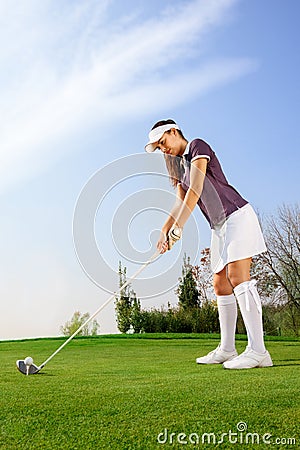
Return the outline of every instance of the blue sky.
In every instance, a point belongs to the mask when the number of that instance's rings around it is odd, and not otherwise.
[[[58,335],[60,326],[69,320],[75,310],[94,312],[114,288],[113,274],[122,258],[130,274],[150,251],[165,215],[150,203],[157,198],[157,208],[165,208],[172,203],[172,191],[164,175],[159,155],[143,155],[139,173],[127,178],[135,154],[141,154],[151,125],[162,118],[175,118],[188,138],[201,137],[211,145],[219,156],[228,179],[261,214],[274,213],[280,204],[298,202],[299,184],[299,54],[298,50],[299,34],[298,20],[300,9],[298,0],[194,0],[152,1],[90,0],[66,1],[0,1],[0,96],[1,174],[0,178],[1,230],[0,338]],[[99,268],[99,281],[93,282],[82,269],[76,256],[72,233],[72,223],[77,200],[87,182],[96,172],[101,185],[102,174],[110,183],[105,166],[118,183],[110,189],[97,212],[95,227],[99,251],[110,270],[110,281],[106,281],[105,268]],[[198,250],[209,244],[209,228],[203,217],[196,211],[181,246],[158,260],[134,286],[145,307],[174,300],[173,289],[179,277],[183,251],[192,252],[196,260]],[[98,319],[102,332],[115,331],[113,304]],[[135,257],[124,255],[123,235],[139,254],[135,264],[129,261]],[[190,238],[194,226],[200,234],[196,246]],[[158,175],[146,173],[148,165],[157,164]],[[135,204],[134,220],[125,214]],[[168,288],[171,292],[159,296]]]

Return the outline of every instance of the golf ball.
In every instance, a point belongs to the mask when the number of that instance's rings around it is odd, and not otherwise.
[[[33,358],[31,357],[26,357],[24,361],[25,365],[28,366],[32,365],[33,363]]]

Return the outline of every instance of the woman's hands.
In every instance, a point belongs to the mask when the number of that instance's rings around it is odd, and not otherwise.
[[[176,242],[181,238],[182,230],[182,229],[174,225],[173,225],[167,234],[162,231],[159,239],[157,243],[157,247],[158,251],[162,254],[171,249]]]
[[[165,253],[168,249],[168,244],[167,235],[162,231],[161,231],[159,240],[157,242],[157,246],[156,244],[157,249],[161,254]]]
[[[168,244],[168,249],[171,250],[171,249],[176,242],[180,239],[182,234],[182,230],[180,227],[173,225],[170,230],[168,234],[168,240],[167,238]]]

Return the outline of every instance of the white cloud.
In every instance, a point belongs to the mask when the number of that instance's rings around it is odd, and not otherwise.
[[[117,17],[114,21],[107,19],[115,2],[88,0],[71,7],[70,3],[30,0],[23,7],[23,2],[14,1],[0,6],[0,12],[3,19],[0,23],[0,39],[8,45],[2,47],[0,53],[0,64],[6,68],[0,79],[0,123],[1,149],[0,189],[22,179],[59,156],[63,150],[54,144],[63,136],[74,135],[78,129],[90,125],[96,120],[106,126],[116,117],[120,119],[140,115],[142,109],[145,115],[158,106],[154,100],[162,91],[166,100],[172,105],[185,102],[194,95],[201,95],[216,86],[233,80],[254,69],[256,64],[246,59],[238,59],[210,61],[193,64],[193,69],[188,63],[195,55],[204,54],[209,32],[225,21],[234,4],[235,0],[197,0],[178,3],[177,7],[166,10],[158,17],[156,9],[152,18],[142,21],[133,11]],[[173,99],[173,89],[179,86],[177,98]]]

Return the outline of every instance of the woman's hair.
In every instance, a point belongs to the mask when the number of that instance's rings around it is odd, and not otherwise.
[[[165,154],[164,156],[166,164],[167,169],[169,174],[169,179],[171,184],[175,189],[180,182],[184,174],[184,168],[182,164],[182,157],[180,156],[174,156]]]
[[[169,178],[171,183],[174,188],[176,188],[182,177],[184,173],[184,169],[182,163],[182,157],[178,156],[175,156],[164,154],[167,169],[169,174]],[[166,120],[162,120],[156,123],[152,128],[152,130],[158,127],[164,125],[173,124],[177,125],[175,121],[171,119]],[[176,130],[184,140],[185,138],[181,130]],[[169,133],[170,131],[165,132]]]

